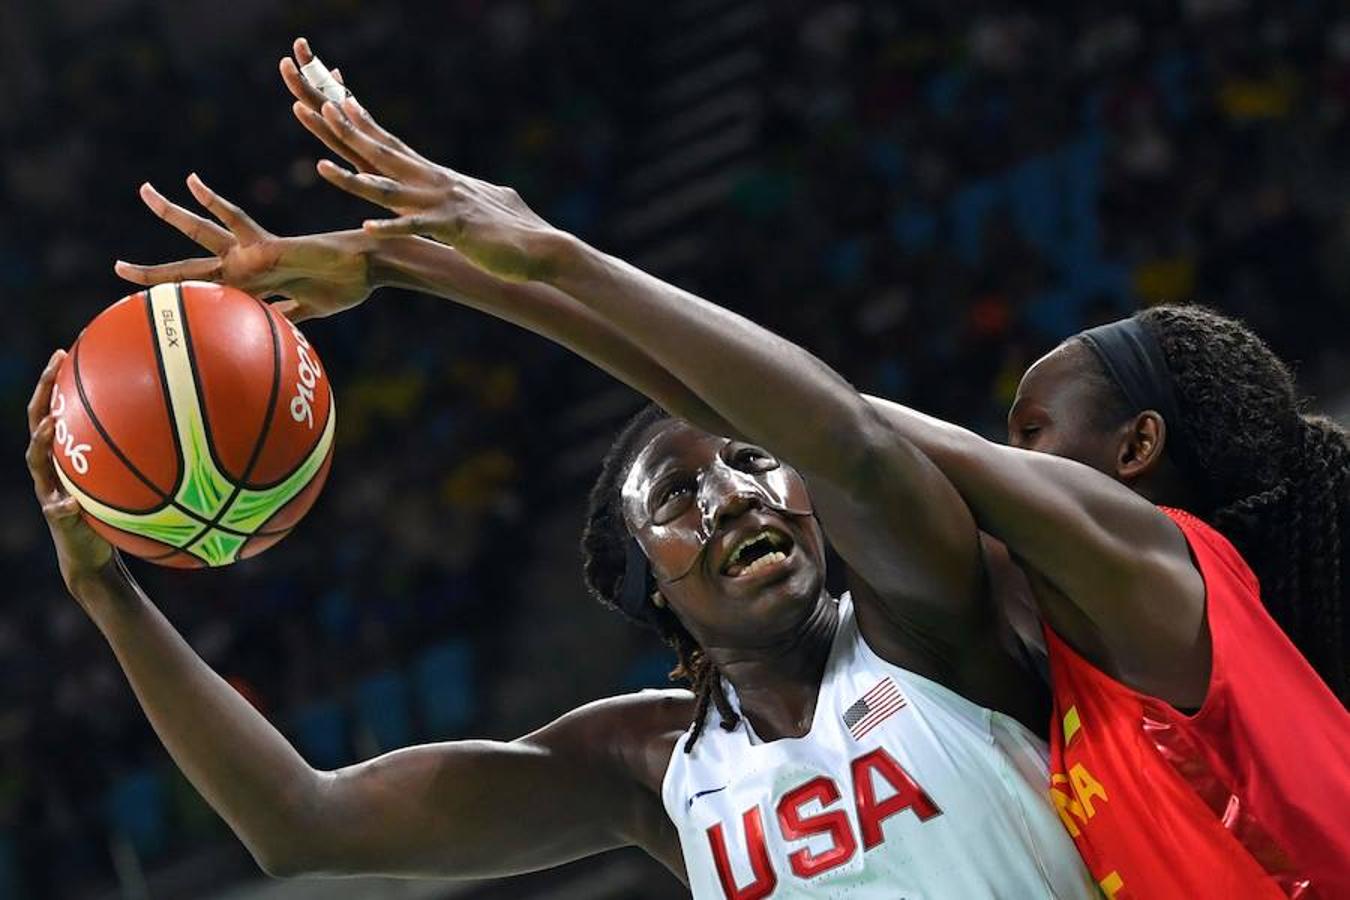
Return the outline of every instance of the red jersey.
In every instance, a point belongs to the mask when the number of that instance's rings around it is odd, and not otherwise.
[[[1188,513],[1165,509],[1187,540],[1206,587],[1206,613],[1212,641],[1212,671],[1202,709],[1190,716],[1121,684],[1091,665],[1046,627],[1054,705],[1051,733],[1051,798],[1065,826],[1106,895],[1117,900],[1259,900],[1288,897],[1327,900],[1350,898],[1350,716],[1264,609],[1255,576],[1232,545],[1216,531]]]

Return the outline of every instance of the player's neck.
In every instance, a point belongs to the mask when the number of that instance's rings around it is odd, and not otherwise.
[[[1193,511],[1197,511],[1199,500],[1197,487],[1189,482],[1177,467],[1168,460],[1155,470],[1129,484],[1133,490],[1154,504]]]
[[[804,624],[778,641],[751,648],[718,647],[707,650],[718,668],[735,689],[743,715],[748,717],[757,735],[766,740],[801,736],[809,731],[824,670],[839,622],[838,606],[827,597],[823,597]]]

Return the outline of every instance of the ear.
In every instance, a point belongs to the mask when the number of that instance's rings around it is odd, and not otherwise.
[[[1161,463],[1167,435],[1166,423],[1160,414],[1152,410],[1146,410],[1138,414],[1127,426],[1118,447],[1115,463],[1117,476],[1124,482],[1132,482],[1154,471]]]

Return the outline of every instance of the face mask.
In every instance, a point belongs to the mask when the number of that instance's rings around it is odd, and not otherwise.
[[[787,516],[806,517],[813,512],[806,486],[799,474],[770,457],[762,456],[753,462],[756,471],[745,471],[727,462],[720,452],[731,442],[723,441],[709,463],[694,475],[694,497],[682,499],[678,513],[659,523],[654,519],[661,501],[652,494],[662,487],[662,482],[634,464],[621,490],[625,515],[648,556],[657,579],[663,582],[676,581],[690,573],[713,537],[719,513],[735,497],[752,500],[762,507]]]

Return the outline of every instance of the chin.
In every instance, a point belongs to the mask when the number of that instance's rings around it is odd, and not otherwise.
[[[747,606],[752,619],[765,625],[795,626],[810,616],[820,596],[824,580],[824,573],[816,566],[801,566],[779,578],[758,586],[747,600]]]

